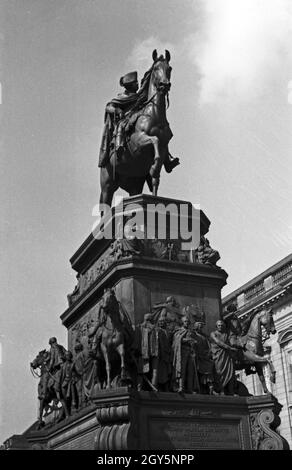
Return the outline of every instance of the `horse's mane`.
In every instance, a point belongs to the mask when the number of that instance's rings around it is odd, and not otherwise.
[[[251,323],[255,317],[257,315],[258,311],[254,311],[247,319],[242,321],[242,333],[243,335],[247,334],[248,331],[250,327]]]
[[[152,66],[145,73],[141,81],[140,89],[139,90],[137,94],[138,94],[138,98],[136,103],[133,108],[133,110],[137,111],[143,107],[144,103],[146,103],[148,96],[148,90],[151,76],[154,64],[152,64]]]

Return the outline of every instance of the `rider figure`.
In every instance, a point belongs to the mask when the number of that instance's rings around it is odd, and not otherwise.
[[[48,369],[49,367],[49,371],[53,374],[60,370],[61,366],[63,363],[65,359],[65,352],[66,352],[65,348],[57,343],[57,338],[53,337],[49,339],[50,351],[50,359]]]
[[[106,105],[105,114],[105,123],[99,158],[99,166],[102,167],[108,163],[110,155],[110,144],[113,136],[115,136],[115,148],[118,158],[122,155],[124,150],[123,141],[123,119],[126,113],[136,104],[138,97],[137,90],[138,92],[138,78],[136,70],[127,74],[120,78],[120,84],[124,89],[123,93],[119,93],[117,97],[113,99]]]
[[[122,156],[125,150],[125,116],[134,108],[137,103],[139,96],[138,73],[135,71],[127,74],[120,78],[120,86],[124,87],[124,91],[120,93],[107,104],[105,110],[104,128],[103,132],[99,157],[99,167],[105,167],[109,162],[111,151],[111,145],[114,145],[115,151],[118,159]],[[164,166],[167,173],[170,173],[179,163],[179,158],[171,158],[168,152],[164,162]],[[140,106],[137,107],[137,116]],[[114,144],[112,144],[112,140],[114,140]]]

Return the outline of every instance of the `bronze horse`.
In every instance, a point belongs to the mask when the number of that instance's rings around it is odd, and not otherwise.
[[[120,187],[125,190],[131,195],[141,194],[146,180],[153,195],[157,195],[162,165],[168,154],[168,144],[173,135],[166,117],[166,98],[170,89],[171,66],[169,65],[170,57],[169,51],[165,50],[165,58],[162,54],[159,58],[155,49],[152,54],[153,65],[145,74],[141,82],[140,97],[138,104],[141,108],[137,113],[133,109],[132,122],[130,116],[128,132],[126,128],[126,151],[119,159],[113,150],[109,163],[101,168],[100,175],[101,192],[100,203],[111,205],[114,192]]]
[[[102,299],[102,303],[99,309],[98,316],[98,322],[90,334],[90,336],[96,335],[94,342],[99,343],[101,351],[105,361],[106,371],[106,387],[107,389],[111,388],[113,378],[112,373],[112,369],[118,369],[114,366],[115,358],[115,353],[117,353],[120,359],[120,366],[118,367],[120,379],[124,381],[127,377],[126,370],[126,359],[127,351],[133,342],[134,334],[130,319],[127,313],[118,301],[113,290],[114,289],[105,289]]]
[[[263,365],[268,364],[270,369],[270,378],[273,383],[275,382],[275,371],[272,363],[268,358],[264,357],[262,330],[262,326],[266,330],[267,334],[275,334],[276,331],[273,319],[272,310],[255,311],[244,325],[234,313],[226,315],[224,319],[229,333],[230,344],[238,349],[235,359],[235,369],[240,370],[245,369],[247,373],[250,373],[251,367],[253,366],[260,379],[264,393],[269,393],[263,372]]]
[[[48,364],[50,356],[49,352],[45,350],[41,350],[38,354],[34,360],[32,361],[30,365],[33,376],[40,378],[38,386],[39,411],[38,414],[38,427],[39,429],[44,425],[43,418],[43,412],[49,408],[49,404],[53,401],[57,402],[59,401],[55,389],[55,379],[49,372],[47,364]],[[36,372],[36,369],[39,369],[39,373]]]

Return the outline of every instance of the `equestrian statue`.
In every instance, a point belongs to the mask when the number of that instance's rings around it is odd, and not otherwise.
[[[224,319],[228,334],[230,346],[238,351],[233,356],[236,371],[244,369],[247,375],[257,373],[263,388],[264,393],[269,393],[263,371],[263,366],[268,365],[270,372],[270,381],[275,384],[275,369],[270,359],[264,355],[263,342],[263,328],[267,335],[276,333],[276,329],[274,323],[272,309],[257,309],[244,321],[240,320],[232,307],[229,311],[225,312]]]
[[[145,74],[141,82],[141,86],[138,92],[138,81],[137,72],[131,72],[120,78],[120,84],[126,90],[108,103],[105,112],[105,120],[99,156],[100,178],[101,190],[100,203],[111,205],[114,193],[119,187],[128,192],[130,196],[142,193],[144,185],[146,181],[153,195],[157,195],[162,167],[169,173],[179,164],[179,159],[171,156],[168,147],[169,142],[173,135],[166,117],[166,109],[169,102],[169,92],[171,85],[170,79],[171,75],[170,54],[168,50],[165,51],[165,56],[159,55],[155,49],[152,54],[153,62],[151,67]]]
[[[105,289],[97,316],[97,323],[88,336],[93,337],[93,348],[100,349],[105,362],[106,372],[106,389],[113,387],[113,380],[117,380],[121,382],[127,382],[132,380],[131,375],[132,358],[131,357],[131,348],[134,338],[134,332],[129,315],[117,299],[113,289]]]

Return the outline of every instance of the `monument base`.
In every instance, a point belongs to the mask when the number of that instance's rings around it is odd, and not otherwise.
[[[123,387],[115,390],[100,392],[94,397],[91,405],[65,420],[41,431],[30,430],[25,437],[29,449],[92,450],[204,450],[230,449],[279,450],[287,448],[286,442],[274,429],[281,423],[278,416],[280,405],[271,395],[252,397],[215,396],[191,394],[181,395],[173,393],[140,392]]]

